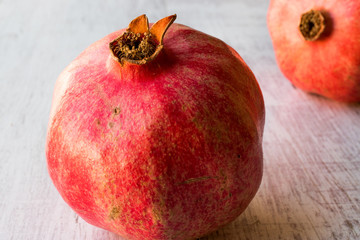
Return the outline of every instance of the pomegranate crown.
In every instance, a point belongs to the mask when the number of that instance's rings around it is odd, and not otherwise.
[[[112,57],[122,65],[127,62],[139,65],[145,64],[155,58],[159,54],[163,47],[163,39],[166,32],[170,26],[176,19],[176,14],[166,17],[160,20],[153,24],[150,29],[148,19],[145,14],[144,14],[131,21],[128,27],[124,33],[109,43],[109,46]]]

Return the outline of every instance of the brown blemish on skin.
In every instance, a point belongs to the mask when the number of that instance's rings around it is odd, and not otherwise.
[[[121,211],[120,210],[117,206],[114,206],[111,210],[109,214],[109,219],[114,220],[118,218],[120,214]]]
[[[180,183],[181,184],[188,184],[192,183],[206,180],[216,178],[214,177],[208,176],[204,176],[202,177],[194,178],[190,178]]]
[[[114,115],[118,115],[122,112],[121,111],[120,107],[116,107],[116,109],[115,107],[113,111]]]

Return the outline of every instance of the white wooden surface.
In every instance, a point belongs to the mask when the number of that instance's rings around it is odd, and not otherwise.
[[[75,1],[49,0],[0,0],[0,214],[0,239],[58,240],[85,239],[122,239],[113,234],[89,225],[76,215],[62,200],[52,184],[47,172],[44,149],[47,122],[55,80],[65,66],[91,43],[111,32],[127,26],[129,20],[146,12],[151,22],[174,13],[179,14],[176,22],[185,24],[220,38],[235,48],[253,70],[263,90],[267,114],[264,141],[264,176],[260,190],[248,208],[237,220],[202,239],[206,240],[277,239],[360,239],[360,105],[348,105],[331,101],[305,93],[295,88],[283,77],[276,64],[272,47],[266,25],[267,0],[204,0],[200,1],[188,0],[157,1],[139,0],[120,1],[112,0],[81,0]]]

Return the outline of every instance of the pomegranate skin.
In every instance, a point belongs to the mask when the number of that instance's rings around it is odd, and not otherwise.
[[[262,139],[265,114],[262,93],[251,70],[233,49],[220,40],[180,24],[173,24],[168,30],[164,39],[164,48],[156,58],[145,65],[127,64],[121,65],[112,58],[109,51],[109,42],[123,33],[124,29],[113,33],[91,45],[63,71],[56,82],[48,127],[46,153],[49,173],[55,186],[68,205],[87,222],[133,240],[193,239],[204,235],[233,220],[244,211],[257,192],[262,179]]]
[[[285,0],[271,0],[269,5],[267,19],[268,27],[273,43],[276,59],[279,67],[288,80],[289,80],[297,87],[307,92],[315,93],[326,97],[332,99],[345,102],[360,102],[360,1],[354,0],[339,1],[335,0],[322,1],[318,0],[291,1]],[[319,39],[312,41],[306,41],[299,30],[301,15],[311,9],[320,11],[324,14],[325,20],[325,29]]]

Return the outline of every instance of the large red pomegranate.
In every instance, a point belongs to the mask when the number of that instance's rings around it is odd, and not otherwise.
[[[180,24],[172,24],[176,16],[169,16],[152,25],[150,30],[146,16],[142,15],[131,22],[128,29],[114,32],[90,46],[65,69],[56,82],[48,129],[46,152],[49,172],[54,183],[63,198],[83,219],[92,224],[119,234],[129,239],[143,240],[190,239],[204,235],[233,220],[246,208],[256,193],[262,179],[262,138],[264,123],[264,104],[261,91],[251,70],[233,49],[220,40]]]
[[[269,31],[272,39],[276,57],[279,67],[287,78],[296,86],[308,92],[315,93],[333,99],[346,102],[360,102],[360,0],[329,0],[325,1],[321,0],[271,0],[268,12],[267,20]]]

